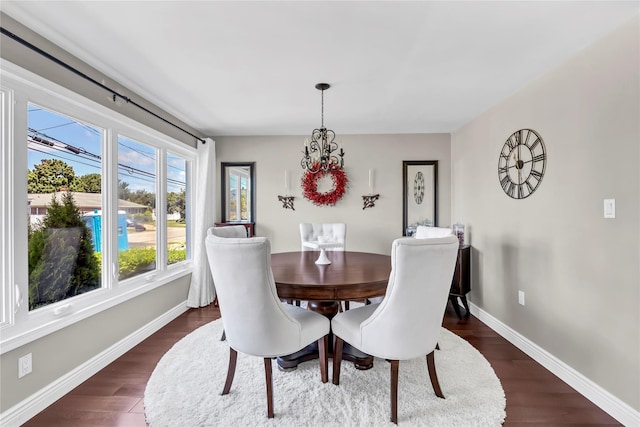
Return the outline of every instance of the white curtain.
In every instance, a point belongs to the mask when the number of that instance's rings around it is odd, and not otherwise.
[[[193,213],[192,217],[194,229],[193,256],[193,272],[186,306],[195,308],[205,306],[214,301],[215,291],[208,263],[205,247],[205,239],[207,230],[214,225],[215,207],[215,197],[217,189],[215,178],[216,174],[215,141],[206,137],[206,144],[198,140],[197,175],[192,200]]]

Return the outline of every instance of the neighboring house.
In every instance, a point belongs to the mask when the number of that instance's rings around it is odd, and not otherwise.
[[[47,206],[50,205],[52,199],[55,195],[57,202],[62,202],[62,196],[65,192],[58,192],[54,193],[50,193],[28,194],[30,221],[33,226],[39,221],[43,219],[47,212]],[[102,197],[101,193],[91,193],[71,192],[75,204],[79,207],[81,214],[92,212],[102,209]],[[149,207],[140,204],[125,200],[119,199],[118,206],[118,210],[126,212],[127,216],[139,213],[144,213]]]

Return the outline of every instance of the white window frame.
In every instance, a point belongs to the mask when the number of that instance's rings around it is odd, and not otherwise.
[[[187,198],[193,189],[196,164],[196,149],[60,86],[5,60],[0,60],[2,75],[0,86],[2,122],[0,164],[5,172],[0,179],[0,204],[3,214],[0,220],[1,289],[2,303],[0,309],[0,355],[173,281],[192,272],[193,264],[191,259],[166,266],[167,253],[166,232],[162,227],[157,227],[157,266],[154,272],[118,281],[117,252],[117,135],[120,134],[157,148],[156,213],[166,226],[166,209],[159,209],[166,204],[166,156],[167,150],[187,160]],[[102,191],[103,221],[103,253],[102,288],[30,311],[28,307],[28,284],[26,211],[19,213],[27,207],[27,144],[18,142],[27,139],[27,114],[26,107],[30,102],[59,113],[68,115],[106,130],[102,143],[103,163]],[[189,245],[193,240],[193,226],[188,226],[187,253],[194,253]],[[194,224],[190,208],[187,215],[188,224]]]

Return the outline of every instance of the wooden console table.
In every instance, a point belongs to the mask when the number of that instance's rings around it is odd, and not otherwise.
[[[466,310],[465,317],[469,317],[470,313],[466,295],[471,289],[471,245],[464,245],[459,248],[452,284],[450,290],[450,300],[459,319],[462,318],[458,301],[459,297],[463,305]]]

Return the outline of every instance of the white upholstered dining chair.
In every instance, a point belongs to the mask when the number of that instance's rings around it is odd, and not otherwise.
[[[329,320],[323,315],[291,305],[281,303],[278,297],[270,263],[271,253],[269,240],[264,237],[242,238],[222,238],[210,233],[206,238],[205,245],[212,276],[219,296],[218,300],[223,324],[230,349],[228,372],[222,395],[228,394],[233,381],[238,352],[264,358],[267,393],[267,417],[273,418],[273,392],[271,358],[293,354],[317,340],[320,356],[320,370],[322,382],[327,382]]]
[[[314,251],[319,249],[311,247],[305,245],[305,242],[319,242],[319,237],[326,239],[326,243],[338,243],[341,245],[325,248],[326,251],[345,251],[346,235],[346,223],[300,223],[299,227],[301,240],[301,251]],[[300,300],[290,301],[300,307]],[[345,301],[345,306],[348,310],[349,305],[349,301]],[[342,310],[342,305],[339,306]]]
[[[334,347],[333,372],[333,383],[338,385],[339,381],[343,342],[347,342],[364,353],[391,361],[390,385],[391,411],[391,421],[397,424],[397,397],[399,360],[406,360],[425,356],[432,386],[436,395],[444,398],[437,379],[434,355],[447,302],[459,244],[457,237],[451,234],[443,237],[433,238],[416,238],[408,237],[397,239],[393,242],[391,256],[392,268],[385,296],[379,304],[372,304],[339,313],[331,320],[331,327],[336,339]]]
[[[300,223],[300,231],[302,251],[317,250],[304,245],[305,242],[317,242],[319,237],[325,237],[328,242],[339,243],[342,245],[332,248],[328,248],[325,250],[344,251],[346,240],[346,223]]]

